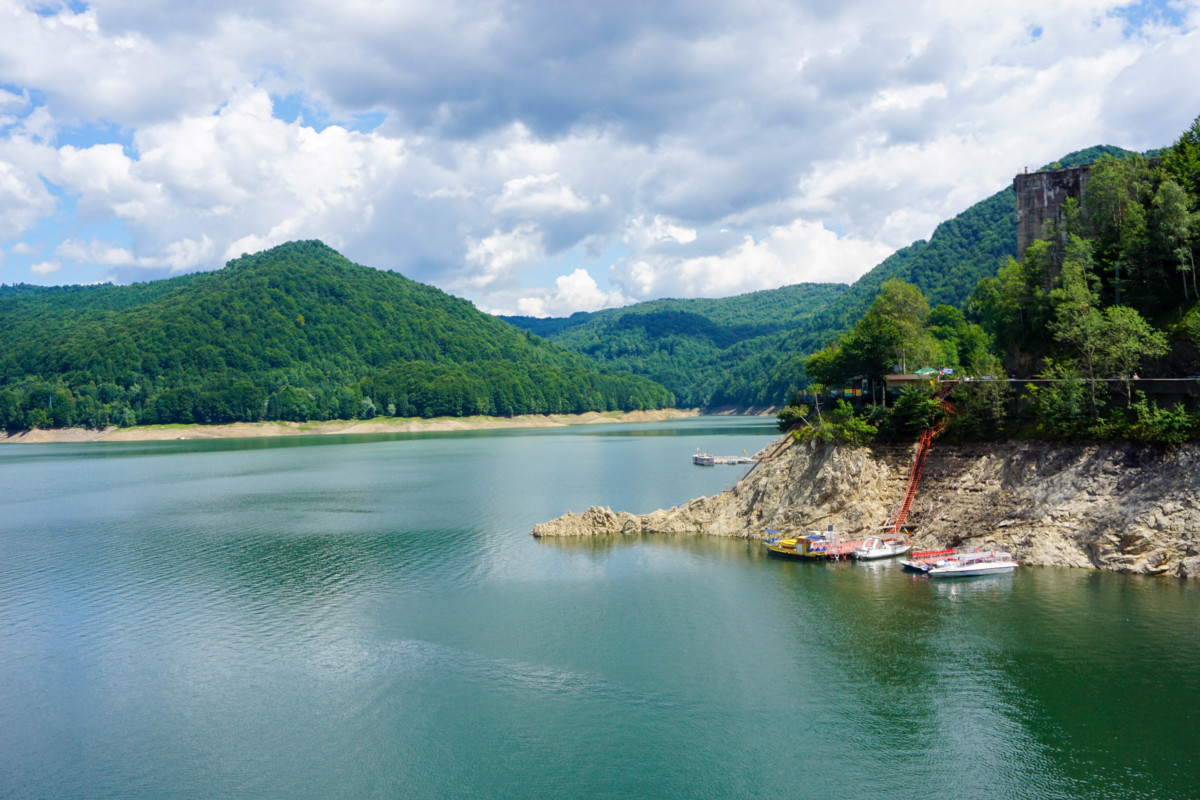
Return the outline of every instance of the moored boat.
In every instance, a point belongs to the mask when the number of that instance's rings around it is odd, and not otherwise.
[[[900,562],[905,570],[920,573],[925,573],[935,563],[956,554],[956,550],[952,548],[940,550],[911,553],[909,558]]]
[[[713,454],[705,452],[698,452],[692,456],[693,464],[704,466],[715,466],[716,460]]]
[[[861,560],[867,560],[892,557],[904,554],[911,549],[911,542],[905,537],[873,537],[864,541],[862,545],[854,550],[854,558]]]
[[[798,537],[776,538],[770,539],[765,542],[769,552],[774,555],[791,558],[808,559],[830,559],[833,540],[831,535],[816,531],[809,531],[806,535]]]
[[[1014,572],[1018,564],[1011,554],[1003,551],[987,551],[960,553],[951,550],[949,555],[942,555],[945,551],[937,553],[926,553],[916,554],[913,559],[902,562],[905,568],[925,574],[931,578],[979,576]]]

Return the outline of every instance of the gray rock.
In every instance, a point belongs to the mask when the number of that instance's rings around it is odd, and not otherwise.
[[[927,459],[921,486],[908,520],[917,548],[934,549],[951,546],[1001,548],[1011,551],[1022,564],[1085,567],[1140,573],[1200,577],[1197,535],[1200,519],[1195,497],[1200,496],[1200,446],[1164,447],[1127,444],[1067,445],[1038,442],[1011,442],[996,446],[935,444]],[[887,521],[904,491],[913,449],[893,446],[855,447],[811,443],[783,448],[779,455],[757,466],[728,492],[639,516],[598,507],[537,525],[531,534],[538,537],[691,532],[745,538],[766,538],[766,529],[795,533],[829,526],[848,539],[869,536]]]

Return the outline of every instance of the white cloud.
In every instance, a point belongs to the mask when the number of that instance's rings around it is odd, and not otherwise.
[[[14,148],[0,146],[0,239],[11,239],[21,236],[31,230],[43,219],[52,214],[56,205],[54,199],[36,173],[29,166],[19,153],[13,153]]]
[[[840,237],[817,223],[796,221],[784,226],[772,227],[759,242],[746,235],[733,246],[714,254],[693,257],[652,255],[614,267],[614,281],[630,295],[642,299],[662,296],[719,297],[803,282],[850,282],[891,253],[889,246],[849,237]]]
[[[542,174],[515,178],[505,181],[502,193],[494,203],[495,210],[517,212],[523,216],[543,216],[585,211],[592,207],[592,202],[578,195],[556,174]],[[608,198],[602,196],[597,202],[606,203]]]
[[[144,128],[136,133],[131,155],[118,144],[100,144],[85,148],[65,146],[57,151],[57,164],[47,171],[51,179],[79,197],[78,210],[90,216],[120,219],[132,234],[141,252],[131,253],[126,266],[162,268],[177,271],[216,266],[225,259],[297,238],[323,238],[336,247],[374,223],[375,199],[390,183],[403,160],[403,142],[372,134],[357,134],[333,125],[321,131],[274,118],[270,99],[259,89],[237,93],[218,113],[192,116]]]
[[[127,266],[136,263],[136,259],[128,249],[109,243],[99,241],[94,239],[86,242],[68,237],[54,249],[54,254],[61,260],[79,263],[95,264],[109,266]]]
[[[468,296],[482,307],[527,308],[557,313],[653,296],[728,293],[805,280],[851,280],[896,248],[929,236],[936,224],[1007,185],[1015,173],[1098,143],[1144,148],[1169,144],[1200,110],[1200,3],[1175,3],[1175,13],[1131,27],[1128,0],[1013,0],[1001,9],[945,0],[900,5],[876,0],[837,4],[764,0],[755,4],[614,1],[592,7],[587,26],[553,3],[464,0],[383,4],[357,0],[218,0],[202,5],[98,0],[77,13],[71,3],[39,15],[23,4],[0,4],[0,26],[6,33],[0,79],[0,241],[53,237],[52,216],[70,232],[95,222],[121,227],[120,246],[68,237],[55,251],[64,278],[86,283],[108,268],[120,281],[217,266],[226,259],[296,238],[320,238],[362,263],[393,268]],[[585,252],[592,273],[549,268],[571,251]]]
[[[59,271],[62,267],[61,263],[56,261],[43,261],[31,265],[30,272],[35,275],[43,277]]]
[[[507,232],[496,232],[482,239],[468,239],[467,261],[478,268],[477,272],[463,281],[465,285],[476,288],[486,287],[498,282],[503,283],[517,268],[535,263],[545,255],[540,231],[533,224],[526,224]]]
[[[27,96],[0,89],[0,130],[11,127],[20,121],[20,113],[25,111],[29,105],[29,100]]]
[[[655,215],[651,218],[641,215],[630,222],[624,233],[624,241],[635,250],[642,250],[663,243],[689,244],[697,239],[697,233],[695,229],[676,224],[661,215]]]
[[[579,311],[591,311],[626,305],[633,301],[618,291],[604,292],[586,269],[578,268],[568,274],[557,276],[554,289],[541,289],[510,292],[500,296],[505,306],[487,309],[493,314],[515,314],[534,317],[563,316]]]

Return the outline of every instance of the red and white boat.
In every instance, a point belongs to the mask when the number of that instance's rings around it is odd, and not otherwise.
[[[1018,564],[1009,552],[997,551],[980,551],[959,553],[953,550],[944,550],[912,554],[912,558],[902,562],[905,569],[927,575],[931,578],[940,577],[963,577],[1010,573],[1014,571]]]

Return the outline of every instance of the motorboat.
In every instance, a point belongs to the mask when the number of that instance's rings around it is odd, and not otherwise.
[[[1014,572],[1018,564],[1010,553],[999,551],[951,552],[941,551],[937,554],[927,553],[915,554],[913,558],[902,563],[906,569],[927,575],[931,578],[979,576]]]
[[[893,557],[909,552],[911,544],[907,537],[873,537],[866,540],[854,552],[854,558],[861,560],[868,560]]]

